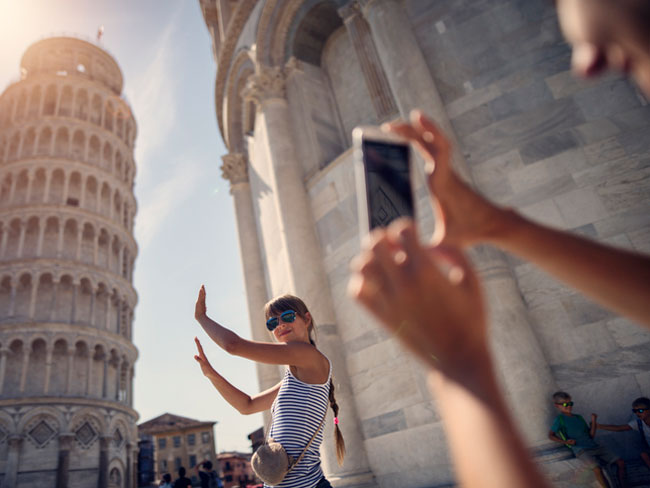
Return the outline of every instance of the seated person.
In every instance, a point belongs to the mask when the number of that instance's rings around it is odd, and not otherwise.
[[[627,431],[634,430],[638,432],[641,439],[642,450],[640,456],[646,465],[650,468],[650,399],[643,397],[635,399],[632,405],[632,411],[635,416],[628,424],[617,425],[611,424],[597,424],[597,428],[610,431]]]
[[[625,486],[625,468],[624,461],[604,446],[600,445],[593,440],[596,429],[596,415],[592,414],[591,426],[588,425],[582,416],[572,413],[573,401],[568,393],[560,391],[553,394],[554,407],[561,413],[556,417],[549,433],[549,440],[562,443],[571,449],[575,456],[584,466],[592,469],[599,483],[605,488],[609,487],[598,461],[608,465],[616,463],[618,467],[618,478],[621,486]]]

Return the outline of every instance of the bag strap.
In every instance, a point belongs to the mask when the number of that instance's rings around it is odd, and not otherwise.
[[[324,423],[327,416],[328,408],[326,407],[322,420],[319,426],[316,430],[296,461],[292,463],[287,472],[287,474],[297,465],[304,456],[306,452],[318,433],[322,428]],[[270,431],[270,427],[272,422],[273,416],[273,412],[271,412],[271,415],[267,424],[267,428],[265,436],[265,443],[267,443],[269,437]]]

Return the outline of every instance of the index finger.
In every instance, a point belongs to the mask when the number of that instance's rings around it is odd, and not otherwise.
[[[196,336],[195,339],[194,339],[197,346],[198,351],[201,356],[204,356],[204,352],[201,344],[198,338]]]

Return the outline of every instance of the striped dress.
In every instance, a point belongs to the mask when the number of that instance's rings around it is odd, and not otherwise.
[[[305,383],[296,378],[287,367],[280,389],[272,406],[272,423],[269,436],[281,444],[287,452],[294,460],[298,458],[316,430],[320,425],[329,406],[330,377],[331,372],[331,361],[327,381],[322,384],[311,384]],[[314,488],[323,476],[321,467],[319,450],[323,437],[322,427],[302,459],[276,488]],[[272,486],[264,484],[268,488]]]

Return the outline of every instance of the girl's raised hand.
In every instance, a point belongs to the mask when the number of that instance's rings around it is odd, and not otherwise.
[[[207,376],[215,372],[209,361],[205,355],[201,344],[197,337],[195,337],[195,341],[198,350],[198,354],[193,357],[199,364],[204,375]]]
[[[207,312],[206,301],[206,294],[205,287],[206,286],[202,285],[199,291],[198,297],[195,306],[195,319],[199,320],[205,317]]]

